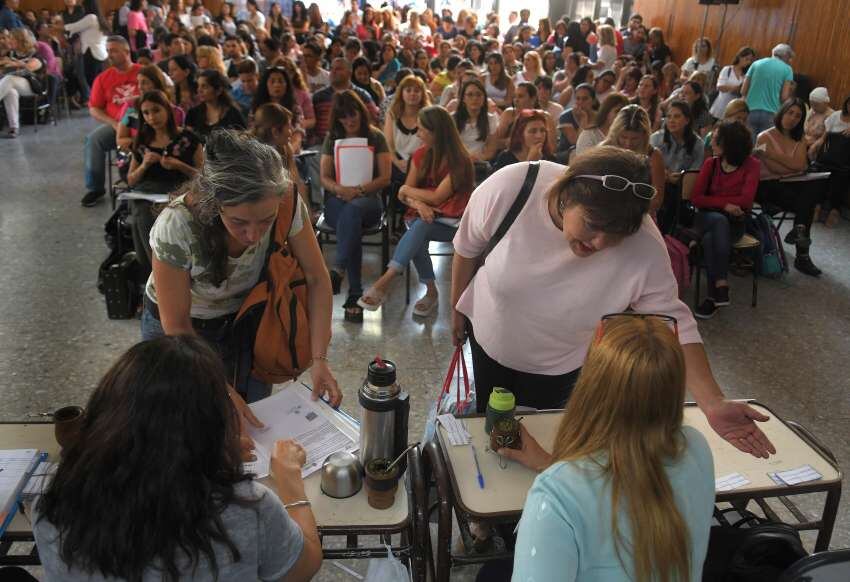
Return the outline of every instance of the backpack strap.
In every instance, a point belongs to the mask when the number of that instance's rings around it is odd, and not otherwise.
[[[479,263],[482,266],[488,256],[505,235],[515,221],[527,202],[529,198],[539,172],[540,165],[539,161],[529,163],[527,172],[524,181],[517,197],[510,208],[480,256]]]

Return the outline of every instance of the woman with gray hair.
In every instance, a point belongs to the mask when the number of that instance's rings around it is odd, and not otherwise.
[[[259,280],[273,236],[273,226],[286,197],[294,196],[295,210],[287,239],[290,249],[303,270],[307,285],[310,338],[313,361],[311,369],[314,399],[327,394],[331,404],[337,406],[342,399],[336,381],[328,366],[327,352],[331,334],[332,297],[330,279],[310,221],[309,211],[299,198],[276,149],[249,136],[230,130],[218,130],[207,138],[205,165],[182,192],[159,215],[150,233],[153,272],[147,282],[141,326],[143,339],[147,340],[164,335],[200,335],[209,341],[221,355],[232,379],[236,353],[232,338],[232,323],[246,296]],[[231,387],[231,395],[237,407],[251,423],[259,423],[245,404],[269,396],[270,386],[253,377],[244,384]]]

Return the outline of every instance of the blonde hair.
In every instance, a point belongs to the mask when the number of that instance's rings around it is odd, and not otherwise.
[[[681,432],[685,391],[685,365],[683,352],[676,336],[661,319],[620,316],[605,321],[601,337],[591,346],[557,433],[553,454],[554,461],[590,460],[598,466],[611,488],[611,525],[618,558],[625,568],[624,554],[633,558],[635,582],[689,580],[691,542],[687,524],[677,508],[664,464],[678,458],[684,450],[684,439]],[[621,502],[629,519],[630,542],[624,541],[618,518]]]
[[[400,81],[394,94],[392,102],[389,109],[390,115],[395,119],[399,119],[404,112],[403,90],[409,86],[418,86],[422,94],[422,98],[419,110],[423,108],[431,105],[431,101],[430,96],[424,81],[415,75],[409,75]]]
[[[613,27],[609,25],[603,25],[598,28],[599,42],[600,46],[616,46],[616,41]]]
[[[535,72],[541,75],[546,74],[542,67],[542,60],[540,54],[535,51],[529,51],[523,56],[523,60],[526,56],[530,56],[536,63],[536,70]]]
[[[26,27],[19,27],[11,30],[10,33],[16,44],[15,52],[21,55],[28,55],[34,53],[36,49],[36,38],[30,29]]]
[[[216,70],[226,77],[227,77],[227,70],[225,66],[219,49],[215,47],[202,45],[197,47],[195,51],[196,55],[196,61],[203,57],[207,58],[209,61],[209,69]]]
[[[632,131],[641,132],[643,136],[642,147],[636,152],[645,154],[649,152],[649,140],[651,132],[651,125],[648,113],[640,105],[632,104],[624,107],[619,111],[610,128],[606,138],[601,145],[605,145],[619,147],[619,139],[623,131]]]
[[[749,114],[750,111],[745,99],[741,98],[735,98],[729,102],[724,110],[723,119],[727,119],[743,112]]]

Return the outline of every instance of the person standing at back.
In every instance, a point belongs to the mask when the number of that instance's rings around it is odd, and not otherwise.
[[[793,96],[794,86],[794,78],[791,63],[796,54],[788,44],[779,44],[773,48],[771,57],[760,59],[753,63],[747,71],[740,93],[745,97],[750,110],[749,119],[749,125],[753,132],[754,140],[760,133],[773,127],[774,118],[782,103]]]
[[[101,125],[85,137],[85,184],[87,192],[81,200],[82,205],[88,207],[95,206],[105,193],[106,154],[116,148],[116,134],[125,104],[134,100],[138,95],[137,77],[141,67],[130,59],[130,46],[125,38],[118,36],[110,36],[107,40],[107,52],[112,66],[97,76],[92,87],[89,105],[89,112]]]

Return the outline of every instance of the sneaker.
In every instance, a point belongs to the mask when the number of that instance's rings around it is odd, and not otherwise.
[[[814,277],[819,277],[822,273],[822,271],[814,265],[809,255],[801,255],[796,257],[794,264],[796,269],[804,274]]]
[[[703,301],[703,303],[694,310],[694,314],[696,318],[703,319],[708,319],[712,318],[718,309],[713,299],[708,298]]]
[[[713,302],[716,307],[727,306],[731,304],[729,286],[719,286],[714,289]]]
[[[105,196],[104,192],[89,191],[81,200],[81,205],[85,207],[93,207]]]

